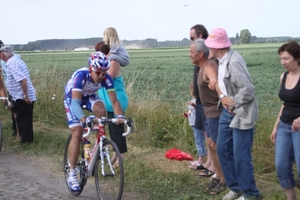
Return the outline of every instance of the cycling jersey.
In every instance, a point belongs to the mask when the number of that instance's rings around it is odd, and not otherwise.
[[[97,94],[98,89],[102,88],[102,87],[106,88],[107,92],[116,90],[114,88],[113,80],[107,73],[100,83],[93,83],[92,78],[88,68],[84,67],[75,71],[67,83],[65,87],[65,93],[68,97],[72,97],[72,90],[81,91],[82,93],[82,97],[92,96],[93,95]]]

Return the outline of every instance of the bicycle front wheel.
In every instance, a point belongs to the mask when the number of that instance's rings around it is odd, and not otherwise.
[[[68,181],[70,170],[70,164],[68,154],[69,145],[71,141],[72,137],[72,135],[70,135],[67,140],[66,143],[64,151],[64,158],[63,162],[65,179],[66,183],[70,193],[74,196],[79,196],[81,193],[86,183],[85,170],[85,164],[83,159],[82,159],[83,157],[82,144],[80,148],[80,153],[78,159],[76,163],[76,167],[77,173],[78,178],[81,189],[81,190],[77,192],[73,192],[69,187],[68,185]]]
[[[119,200],[122,198],[124,183],[124,171],[122,159],[121,155],[117,146],[113,141],[107,139],[103,141],[103,146],[100,150],[101,153],[105,152],[102,160],[99,159],[95,164],[94,168],[95,182],[97,192],[98,196],[101,200]],[[111,158],[113,157],[113,153],[115,153],[118,160],[118,164],[112,163]]]

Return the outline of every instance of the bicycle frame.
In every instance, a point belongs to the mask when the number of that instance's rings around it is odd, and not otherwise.
[[[105,124],[109,122],[113,122],[113,123],[117,121],[117,119],[108,119],[105,117],[100,118],[102,119],[97,119],[98,125],[95,129],[92,125],[93,128],[85,128],[84,130],[85,134],[83,134],[82,138],[82,142],[93,132],[97,132],[97,136],[95,139],[95,143],[90,155],[91,158],[89,162],[85,159],[86,169],[85,174],[86,178],[88,178],[93,175],[92,174],[94,166],[96,162],[100,155],[101,160],[102,172],[102,176],[106,176],[103,165],[104,165],[104,153],[106,157],[107,155],[107,159],[110,160],[110,156],[106,148],[106,152],[101,152],[103,146],[103,142],[106,140]],[[126,120],[124,124],[127,126],[127,132],[123,133],[123,136],[127,136],[130,132],[132,132],[131,122],[127,122]],[[115,172],[111,162],[109,162],[109,167],[113,174],[111,175],[115,175]]]

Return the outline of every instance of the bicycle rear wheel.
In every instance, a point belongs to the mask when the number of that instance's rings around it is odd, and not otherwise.
[[[1,153],[3,139],[2,128],[2,124],[0,120],[0,151]]]
[[[77,172],[78,179],[81,189],[80,191],[76,192],[71,191],[68,185],[68,181],[70,169],[70,165],[69,161],[68,152],[69,145],[72,138],[72,135],[70,135],[67,140],[66,143],[64,151],[64,158],[63,162],[65,179],[69,192],[74,196],[79,196],[81,193],[82,192],[87,180],[86,181],[85,174],[85,165],[83,157],[83,148],[81,143],[80,152],[78,159],[76,163],[76,167],[75,167],[78,173]]]
[[[98,196],[101,200],[119,200],[122,198],[124,183],[124,170],[121,155],[118,148],[115,143],[107,139],[103,141],[103,148],[99,152],[105,152],[104,160],[98,160],[95,164],[94,169],[95,183]],[[114,166],[110,159],[112,158],[114,150],[116,154],[119,162],[118,167]]]

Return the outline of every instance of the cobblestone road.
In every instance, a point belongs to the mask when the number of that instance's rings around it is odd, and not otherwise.
[[[71,196],[66,186],[63,173],[54,175],[50,173],[45,169],[38,164],[33,158],[27,158],[19,155],[11,154],[7,154],[4,152],[0,152],[0,200],[13,200],[26,199],[30,200],[53,199],[66,199],[87,200],[98,199],[98,198],[93,180],[89,180],[82,193],[80,196],[75,198]],[[122,199],[138,199],[128,194],[124,194]]]

